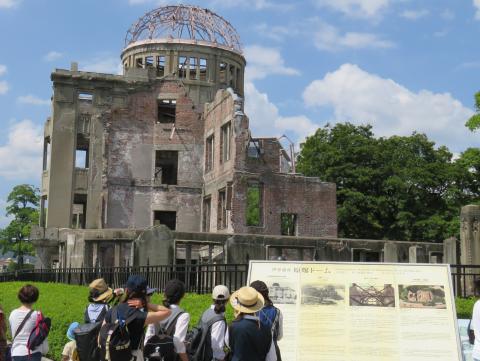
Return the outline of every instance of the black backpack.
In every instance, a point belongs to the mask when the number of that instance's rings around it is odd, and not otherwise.
[[[100,359],[106,361],[130,361],[133,359],[131,346],[130,335],[128,329],[128,325],[138,316],[134,313],[126,319],[121,316],[117,306],[112,309],[111,314],[111,320],[101,326],[99,333],[99,339]]]
[[[215,322],[224,321],[226,326],[226,320],[224,316],[220,314],[216,314],[211,310],[207,310],[202,316],[197,325],[192,330],[188,332],[186,339],[187,348],[187,352],[190,361],[211,361],[213,358],[213,353],[211,343],[211,328]]]
[[[179,316],[185,312],[179,308],[174,308],[171,315],[167,320],[160,323],[160,328],[159,332],[148,339],[144,347],[144,359],[150,361],[173,361],[177,360],[177,355],[175,351],[173,340],[173,336],[175,332],[176,324]]]
[[[97,322],[95,323],[89,323],[80,325],[73,331],[76,344],[77,351],[80,361],[100,361],[100,355],[98,345],[98,335],[102,326],[102,322]]]

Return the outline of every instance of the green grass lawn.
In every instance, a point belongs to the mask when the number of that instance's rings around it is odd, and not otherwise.
[[[35,308],[42,311],[44,315],[52,319],[52,327],[49,337],[49,341],[50,349],[48,357],[56,361],[60,360],[64,344],[68,341],[65,334],[69,324],[75,321],[83,323],[83,317],[85,308],[87,304],[88,288],[83,286],[75,286],[52,283],[33,283],[39,288],[40,294],[39,301],[36,303]],[[208,308],[211,303],[211,299],[209,295],[205,295],[187,294],[181,303],[181,307],[191,315],[191,326],[196,324],[204,310]],[[9,282],[5,283],[0,283],[0,303],[7,315],[14,309],[20,306],[17,296],[17,291],[26,283],[18,282]],[[233,311],[229,305],[227,308],[227,319],[233,319]],[[154,303],[161,303],[161,297],[157,293],[152,299]]]

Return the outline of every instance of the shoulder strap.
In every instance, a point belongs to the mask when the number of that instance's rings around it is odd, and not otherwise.
[[[194,355],[194,359],[202,352],[203,346],[205,342],[211,328],[214,323],[221,321],[225,322],[226,327],[227,325],[224,315],[219,314],[216,314],[213,316],[205,322],[202,322],[202,317],[199,322],[201,323],[202,328],[202,332],[201,339],[198,345],[199,346]],[[228,330],[227,326],[225,332]],[[205,326],[205,328],[202,327]]]
[[[271,327],[272,336],[275,332],[279,321],[280,310],[278,308],[274,307],[274,308],[276,312],[275,317],[272,323],[272,329]]]
[[[27,321],[30,317],[34,310],[30,310],[30,311],[25,317],[17,329],[14,336],[12,340],[12,344],[15,338],[16,338],[23,328]]]
[[[167,323],[164,329],[164,333],[169,336],[171,336],[174,334],[174,330],[176,326],[177,321],[180,316],[185,313],[183,310],[180,310],[171,320]]]

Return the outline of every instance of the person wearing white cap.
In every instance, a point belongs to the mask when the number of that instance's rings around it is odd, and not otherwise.
[[[218,321],[214,322],[211,327],[211,339],[212,359],[215,361],[223,361],[226,357],[225,346],[228,345],[228,328],[226,322],[225,316],[224,316],[226,304],[228,301],[230,296],[229,289],[223,285],[218,285],[213,289],[212,296],[213,302],[209,309],[202,314],[202,321],[207,323],[210,319],[212,320],[218,315],[224,318],[217,317]]]

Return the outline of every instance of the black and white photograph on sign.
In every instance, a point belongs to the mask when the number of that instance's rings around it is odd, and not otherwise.
[[[269,296],[273,303],[284,304],[295,304],[297,299],[297,292],[291,287],[287,285],[283,285],[277,282],[269,284]]]
[[[343,305],[345,296],[345,289],[344,285],[324,284],[325,285],[311,284],[306,285],[302,286],[302,292],[301,305]]]
[[[399,290],[400,308],[423,308],[446,309],[446,303],[444,286],[432,285],[399,285]]]
[[[377,285],[373,285],[352,283],[349,289],[349,300],[350,306],[362,306],[385,307],[395,307],[395,294],[394,289],[391,284]]]

